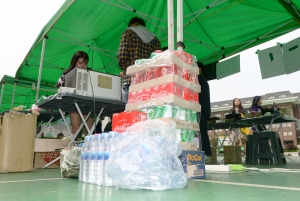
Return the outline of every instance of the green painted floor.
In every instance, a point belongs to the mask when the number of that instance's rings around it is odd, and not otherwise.
[[[0,201],[70,201],[74,201],[78,200],[83,201],[117,201],[121,200],[144,201],[154,200],[161,201],[169,200],[176,201],[193,201],[206,200],[211,201],[215,200],[246,201],[267,201],[271,200],[276,201],[295,200],[300,200],[300,157],[291,157],[295,162],[288,159],[288,164],[280,166],[246,166],[249,167],[256,167],[265,169],[274,168],[282,168],[299,170],[299,173],[250,171],[234,173],[207,173],[207,178],[203,180],[190,180],[186,188],[178,190],[153,191],[145,190],[136,191],[119,189],[115,187],[102,187],[95,185],[80,183],[77,179],[61,178],[59,169],[39,169],[32,172],[0,174]]]

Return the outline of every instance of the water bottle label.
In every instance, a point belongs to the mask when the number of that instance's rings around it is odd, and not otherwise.
[[[98,151],[97,154],[97,160],[103,160],[103,152],[102,151]]]
[[[94,152],[91,152],[91,160],[96,160],[97,159],[97,155],[96,151],[92,151]]]
[[[84,152],[81,152],[81,160],[84,160],[85,159],[85,155]]]
[[[104,152],[104,160],[108,160],[110,155],[110,150],[109,152],[108,150]]]
[[[89,160],[90,156],[90,154],[91,153],[87,152],[85,154],[85,160]]]

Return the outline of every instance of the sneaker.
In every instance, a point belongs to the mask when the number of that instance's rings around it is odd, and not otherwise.
[[[210,163],[210,156],[209,158],[206,154],[205,156],[205,163]]]

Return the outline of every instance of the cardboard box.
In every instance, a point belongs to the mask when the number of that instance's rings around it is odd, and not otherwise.
[[[184,165],[183,166],[184,172],[185,172],[189,180],[190,179],[202,179],[206,178],[206,176],[205,165],[201,164],[195,165],[190,165],[186,164]]]
[[[194,123],[186,121],[173,118],[160,118],[157,120],[160,120],[168,124],[170,123],[170,120],[174,121],[176,124],[176,128],[179,129],[187,129],[189,130],[200,131],[200,128],[198,123]]]
[[[179,158],[184,166],[185,164],[198,165],[203,165],[205,164],[205,160],[204,153],[203,151],[193,151],[183,150],[181,156],[180,154]]]
[[[224,148],[224,163],[227,164],[241,164],[242,162],[241,150],[241,146],[226,146],[222,147]]]
[[[59,157],[60,157],[60,151],[56,151],[56,149],[60,149],[69,145],[70,141],[58,139],[44,139],[36,138],[35,140],[34,153],[34,167],[35,169],[42,168],[47,164],[52,161]],[[46,168],[60,168],[60,160],[57,161]]]
[[[189,109],[194,111],[199,112],[201,111],[201,107],[200,104],[191,102],[183,99],[177,96],[173,95],[167,95],[169,96],[164,96],[159,98],[149,99],[151,100],[142,101],[134,103],[126,104],[126,106],[125,111],[138,110],[145,108],[161,105],[168,104],[172,104],[178,106],[182,108]]]
[[[183,87],[188,88],[199,93],[201,92],[201,87],[199,84],[195,84],[184,79],[175,74],[170,74],[168,75],[154,79],[133,85],[132,84],[129,88],[129,92],[131,92],[147,88],[155,87],[160,85],[163,84],[171,83],[172,82],[177,84]]]
[[[199,68],[191,65],[181,60],[178,56],[173,53],[172,53],[169,51],[165,51],[165,52],[156,56],[152,59],[149,59],[147,62],[135,65],[129,66],[126,71],[126,75],[132,75],[136,73],[142,73],[149,69],[167,65],[172,63],[178,65],[176,66],[185,69],[187,69],[192,73],[199,75]]]
[[[32,161],[33,163],[34,147],[34,141],[36,133],[37,114],[28,114],[20,113],[16,111],[11,111],[1,116],[0,125],[1,132],[0,137],[0,172],[4,173],[11,172],[24,172],[33,170]]]
[[[208,158],[210,158],[209,162],[212,163],[217,163],[217,149],[212,147],[211,148],[212,155]]]
[[[193,151],[197,151],[198,150],[196,142],[180,142],[181,148],[183,150]]]

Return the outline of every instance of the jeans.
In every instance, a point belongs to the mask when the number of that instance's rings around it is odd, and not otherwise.
[[[123,89],[125,92],[125,103],[129,102],[128,101],[129,89],[129,87],[131,85],[128,84],[123,84]]]

